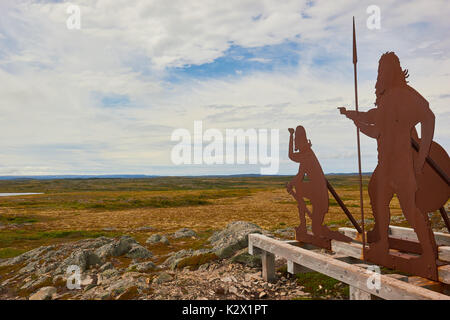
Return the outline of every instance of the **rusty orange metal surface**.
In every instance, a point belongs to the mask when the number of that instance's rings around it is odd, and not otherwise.
[[[297,175],[287,184],[287,191],[297,200],[300,224],[296,231],[296,239],[305,242],[329,249],[331,239],[348,242],[352,239],[323,225],[324,217],[328,210],[328,188],[360,234],[354,240],[361,240],[363,244],[363,259],[390,268],[438,281],[438,260],[437,248],[428,213],[439,210],[449,231],[450,227],[448,216],[443,207],[450,197],[450,159],[446,151],[433,140],[435,125],[435,116],[425,98],[408,84],[408,70],[402,69],[399,58],[394,52],[387,52],[380,57],[378,68],[378,75],[375,87],[376,102],[374,108],[364,112],[358,110],[356,66],[357,61],[355,27],[353,23],[353,58],[355,78],[355,111],[339,108],[341,113],[354,122],[357,129],[358,160],[360,179],[360,202],[362,221],[362,228],[358,225],[325,177],[319,162],[312,149],[304,128],[300,125],[295,130],[290,127],[289,158],[300,165]],[[375,222],[373,229],[367,232],[367,251],[362,194],[359,132],[377,141],[378,163],[370,179],[368,190]],[[418,242],[389,236],[390,213],[390,203],[395,194],[398,199],[404,216],[417,235]],[[307,231],[306,214],[310,216],[312,223],[312,233]],[[310,199],[312,208],[311,212],[305,204],[304,198]],[[420,137],[415,128],[419,123],[421,128]]]
[[[375,222],[374,228],[367,233],[368,247],[365,258],[370,261],[385,266],[402,270],[432,279],[437,280],[437,249],[427,212],[441,208],[449,198],[450,187],[430,164],[427,158],[439,166],[439,170],[448,175],[448,154],[433,140],[435,117],[427,101],[407,83],[408,71],[402,70],[398,57],[392,52],[384,53],[379,61],[378,76],[376,87],[376,107],[366,112],[348,111],[341,107],[341,112],[355,123],[362,133],[377,140],[378,150],[378,164],[369,182],[369,191]],[[389,205],[395,193],[398,197],[403,214],[416,233],[421,247],[420,257],[389,252],[391,246],[388,233],[390,218]],[[414,127],[421,123],[421,139],[419,139]],[[417,150],[411,148],[411,138],[418,143]],[[410,243],[410,251],[418,253],[417,246]],[[403,249],[408,249],[408,244],[404,243]],[[398,246],[400,240],[395,242]]]
[[[323,224],[324,218],[329,208],[328,187],[329,183],[326,179],[320,164],[311,147],[311,142],[307,139],[306,132],[303,126],[298,126],[295,131],[291,127],[289,130],[290,134],[289,147],[289,158],[293,161],[299,163],[299,169],[297,174],[287,185],[287,191],[297,200],[300,221],[300,225],[296,230],[296,239],[299,241],[314,244],[318,246],[330,249],[330,240],[333,239],[348,242],[352,239],[337,231],[333,231]],[[307,233],[306,214],[309,215],[312,221],[312,233]],[[312,206],[312,213],[307,207],[304,198],[308,198]],[[308,181],[304,180],[307,175]]]

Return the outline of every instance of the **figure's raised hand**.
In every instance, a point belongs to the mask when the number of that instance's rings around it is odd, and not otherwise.
[[[338,108],[340,112],[340,114],[346,115],[347,111],[345,107],[338,107]]]
[[[288,130],[290,134],[294,134],[294,129],[293,128],[289,128]]]

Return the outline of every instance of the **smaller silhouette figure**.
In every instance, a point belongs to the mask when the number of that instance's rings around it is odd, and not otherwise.
[[[332,231],[323,223],[325,215],[328,211],[329,205],[327,182],[319,162],[311,148],[311,142],[307,138],[305,130],[303,126],[298,126],[295,131],[295,151],[294,148],[294,128],[289,128],[290,135],[289,146],[289,156],[290,160],[299,163],[299,170],[297,174],[286,186],[288,193],[292,195],[296,200],[298,204],[300,223],[296,233],[297,240],[314,244],[323,245],[327,240],[334,239],[347,242],[351,241],[351,239],[337,231]],[[312,221],[312,236],[307,232],[306,217],[307,213]],[[304,198],[308,198],[312,206],[312,213],[307,207]],[[306,174],[308,181],[304,180]],[[330,247],[329,243],[324,246]]]

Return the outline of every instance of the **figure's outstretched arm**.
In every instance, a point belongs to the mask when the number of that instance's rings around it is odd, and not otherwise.
[[[348,118],[354,121],[355,121],[372,125],[376,124],[376,117],[377,109],[372,109],[366,112],[361,112],[359,111],[357,112],[353,110],[346,110],[345,106],[340,108],[337,109],[339,109],[341,114],[343,114]]]
[[[379,136],[379,131],[377,127],[378,126],[368,124],[366,123],[355,121],[354,120],[355,125],[359,128],[362,133],[372,138],[377,139]]]

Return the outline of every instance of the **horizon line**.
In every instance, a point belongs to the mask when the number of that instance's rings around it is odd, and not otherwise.
[[[189,177],[193,178],[198,177],[278,177],[295,176],[295,174],[287,174],[265,175],[254,173],[250,173],[246,174],[216,174],[194,175],[162,175],[140,174],[56,174],[34,175],[0,175],[0,180],[15,179],[26,179],[61,178],[66,179],[75,178],[144,178],[154,178],[177,177]],[[328,172],[330,173],[325,173],[325,175],[359,175],[359,172]],[[362,172],[362,175],[368,175],[372,174],[372,172]]]

